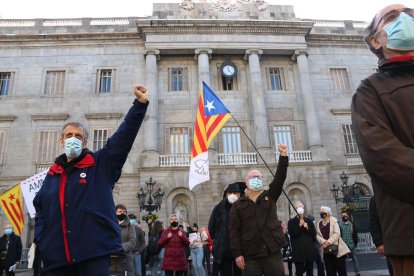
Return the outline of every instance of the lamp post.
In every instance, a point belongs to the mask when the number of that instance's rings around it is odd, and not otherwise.
[[[145,181],[145,182],[147,186],[147,191],[146,191],[141,187],[139,191],[136,196],[137,196],[140,209],[140,211],[144,210],[148,212],[148,215],[152,215],[152,211],[157,211],[161,209],[162,198],[163,198],[164,193],[160,188],[154,192],[153,192],[156,181],[153,181],[152,177],[150,177],[149,181]]]
[[[336,203],[341,202],[345,203],[345,205],[349,206],[350,204],[358,201],[360,196],[361,196],[361,186],[359,183],[355,182],[350,186],[348,182],[349,175],[347,174],[343,171],[340,175],[339,177],[340,177],[342,183],[340,187],[338,187],[334,184],[333,184],[331,189],[329,190],[331,191]],[[339,192],[340,190],[342,194],[342,197],[340,197]]]

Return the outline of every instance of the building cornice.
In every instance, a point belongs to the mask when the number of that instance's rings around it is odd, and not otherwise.
[[[0,115],[0,122],[11,122],[15,121],[16,117],[17,116],[11,115]]]
[[[190,19],[186,20],[168,19],[155,19],[151,20],[136,20],[138,32],[145,40],[146,35],[151,34],[163,34],[167,33],[174,34],[185,34],[192,33],[196,34],[225,33],[242,33],[265,34],[294,35],[307,35],[312,29],[314,22],[310,21],[301,21],[255,20],[200,20]]]
[[[123,115],[123,113],[112,113],[106,112],[108,113],[89,113],[85,114],[85,118],[89,120],[103,120],[120,119]]]
[[[350,116],[351,114],[351,109],[332,109],[330,110],[332,114],[337,116],[340,115]]]
[[[33,114],[31,115],[31,119],[34,121],[45,121],[43,120],[50,121],[63,121],[68,119],[70,115],[66,113],[60,113],[55,114]]]
[[[363,40],[363,36],[359,34],[309,34],[306,38],[306,42],[310,45],[330,45],[334,44],[339,45],[349,44],[355,46],[361,45],[365,45]]]

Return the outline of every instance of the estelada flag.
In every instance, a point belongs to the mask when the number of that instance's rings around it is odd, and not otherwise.
[[[209,174],[208,147],[213,139],[231,116],[230,110],[228,110],[217,96],[205,82],[203,82],[203,89],[200,94],[198,105],[197,115],[194,130],[194,136],[191,156],[189,178],[189,189],[192,190],[197,185],[210,179]]]
[[[4,192],[0,196],[0,203],[4,213],[5,213],[16,234],[21,235],[24,225],[23,209],[22,202],[22,196],[20,186],[20,184],[15,185],[15,186]]]

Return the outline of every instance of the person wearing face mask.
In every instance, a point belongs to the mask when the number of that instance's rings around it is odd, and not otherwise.
[[[117,254],[111,255],[111,261],[110,272],[124,272],[126,269],[128,273],[130,275],[134,274],[134,270],[132,252],[136,244],[136,236],[135,227],[130,224],[130,220],[127,215],[127,210],[125,206],[121,204],[115,206],[118,223],[121,230],[122,251]]]
[[[316,238],[321,247],[323,254],[323,258],[325,266],[326,274],[328,276],[337,276],[335,275],[343,276],[347,276],[346,261],[345,263],[346,256],[350,251],[345,243],[341,237],[340,227],[336,218],[332,216],[331,208],[325,206],[321,206],[320,211],[320,215],[321,219],[316,227]],[[338,250],[336,255],[331,255],[326,253],[323,249],[324,249],[331,245],[337,245]]]
[[[214,270],[214,267],[218,268],[220,275],[241,276],[241,271],[237,266],[235,262],[235,258],[231,250],[229,238],[230,237],[229,230],[229,225],[230,221],[229,216],[232,205],[237,201],[241,194],[240,186],[244,184],[243,182],[233,182],[235,183],[228,184],[225,189],[223,195],[223,199],[214,207],[210,217],[208,227],[210,235],[213,240],[213,246],[212,250],[213,258],[213,275],[219,272]]]
[[[113,194],[113,188],[121,175],[123,166],[126,161],[144,118],[149,103],[147,89],[139,84],[133,87],[135,99],[124,120],[114,134],[107,140],[105,145],[95,153],[87,149],[88,137],[88,132],[82,124],[75,122],[68,123],[63,126],[59,143],[64,153],[56,158],[55,162],[50,168],[40,190],[32,201],[36,210],[34,241],[39,249],[42,259],[46,276],[104,275],[108,275],[110,255],[122,250],[121,232],[116,215]]]
[[[22,250],[22,244],[20,236],[15,235],[10,224],[6,224],[4,228],[4,235],[0,239],[0,275],[3,275],[4,270],[6,276],[15,276],[14,270],[15,271],[17,266],[20,262]]]
[[[137,218],[134,214],[130,213],[129,215],[128,213],[129,222],[134,228],[135,229],[136,237],[136,243],[133,249],[132,249],[134,269],[135,271],[135,276],[141,276],[142,274],[141,254],[143,254],[146,245],[144,232],[141,228],[140,223],[137,219]]]
[[[358,242],[358,238],[357,231],[355,226],[350,220],[350,216],[348,212],[342,209],[341,213],[341,217],[342,221],[339,224],[342,238],[347,245],[351,252],[347,255],[352,259],[354,269],[356,276],[360,276],[359,269],[359,263],[356,254],[356,249]]]
[[[162,265],[161,269],[165,271],[165,276],[184,276],[188,270],[187,260],[184,248],[189,246],[190,243],[185,232],[178,227],[178,220],[177,215],[173,214],[169,216],[169,222],[170,226],[162,232],[161,236],[158,242],[159,246],[164,247],[164,256]]]
[[[376,14],[364,33],[364,39],[369,48],[378,58],[379,71],[362,80],[353,97],[352,104],[352,127],[363,164],[371,179],[376,201],[382,233],[385,256],[390,256],[394,267],[395,275],[412,275],[414,268],[414,234],[411,217],[414,211],[414,190],[412,186],[414,175],[414,107],[414,10],[400,4],[393,4],[385,7]]]
[[[302,276],[305,271],[307,276],[313,276],[313,264],[315,257],[314,243],[316,240],[316,232],[315,227],[312,221],[308,218],[304,216],[304,207],[300,205],[297,209],[298,215],[288,221],[288,231],[290,236],[292,248],[292,260],[295,264],[296,272],[296,276]]]
[[[263,275],[267,276],[284,275],[283,257],[281,251],[286,242],[280,221],[277,216],[277,212],[276,203],[282,192],[284,182],[286,178],[288,164],[287,147],[283,144],[278,144],[278,150],[280,155],[275,176],[273,180],[270,184],[268,190],[264,189],[263,176],[261,172],[257,170],[253,170],[248,173],[245,180],[247,187],[245,191],[245,195],[239,198],[233,205],[230,211],[230,243],[233,254],[236,258],[236,265],[243,271],[243,275]]]

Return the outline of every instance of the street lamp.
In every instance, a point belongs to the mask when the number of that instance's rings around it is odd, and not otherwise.
[[[153,211],[157,211],[161,209],[161,205],[163,196],[164,196],[164,192],[163,192],[160,187],[154,194],[153,192],[154,186],[156,183],[156,181],[153,181],[152,177],[150,177],[149,181],[145,181],[145,182],[147,186],[147,191],[146,191],[141,187],[139,191],[136,196],[138,199],[139,206],[141,211],[143,210],[148,211],[148,214],[151,215]]]
[[[356,182],[350,186],[348,183],[348,180],[349,176],[343,171],[339,176],[341,180],[342,184],[339,188],[335,186],[337,185],[333,184],[331,189],[330,190],[332,193],[336,203],[341,202],[345,203],[347,205],[351,204],[349,203],[357,202],[359,198],[361,195],[361,186],[360,184]],[[339,191],[340,189],[343,197],[339,197]]]

